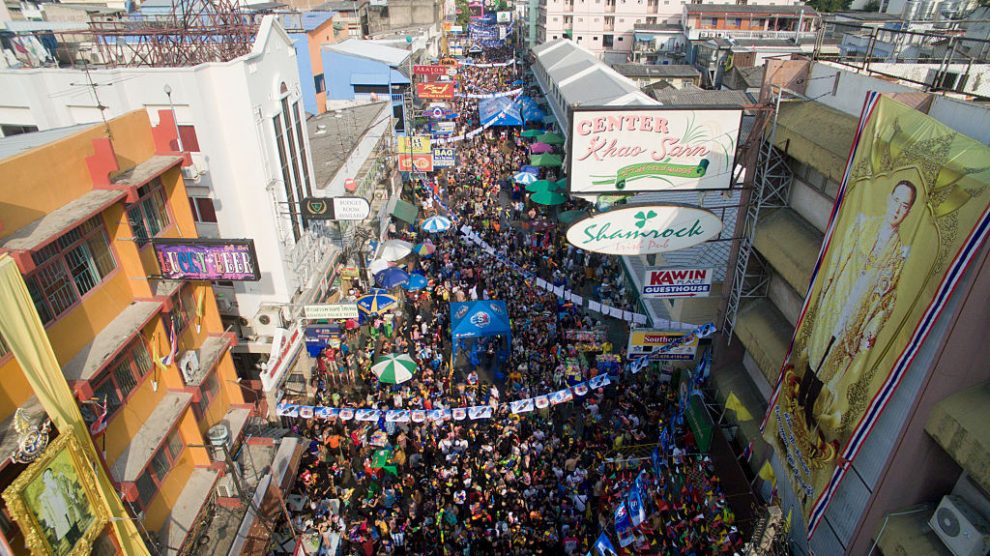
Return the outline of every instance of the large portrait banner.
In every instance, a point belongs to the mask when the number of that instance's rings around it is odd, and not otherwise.
[[[774,447],[803,508],[810,540],[841,480],[904,375],[981,243],[986,239],[990,216],[990,149],[914,109],[873,92],[867,99],[854,145],[799,320],[763,424],[765,439]]]

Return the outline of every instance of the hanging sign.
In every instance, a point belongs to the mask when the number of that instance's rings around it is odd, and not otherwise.
[[[429,76],[438,76],[449,75],[449,67],[442,65],[413,65],[413,71],[414,75]]]
[[[357,306],[355,303],[342,303],[338,304],[329,304],[309,305],[303,306],[303,315],[305,319],[324,320],[334,320],[355,319],[359,318]]]
[[[398,170],[404,172],[414,171],[423,172],[432,172],[434,167],[432,153],[428,154],[398,154]]]
[[[713,268],[664,268],[646,270],[641,291],[641,297],[648,298],[668,298],[709,297],[712,286]]]
[[[698,338],[695,336],[689,341],[667,350],[665,346],[682,337],[692,333],[688,332],[642,329],[630,331],[627,349],[627,357],[632,358],[652,354],[649,360],[690,360],[694,358],[698,348]]]
[[[420,83],[416,83],[416,96],[422,99],[454,99],[455,85],[451,80],[446,82]]]
[[[308,220],[362,221],[370,215],[370,205],[367,200],[361,197],[336,197],[328,198],[306,197],[301,204],[303,218]]]
[[[156,254],[163,278],[168,279],[185,280],[259,281],[260,277],[253,239],[153,239],[152,243]]]
[[[404,154],[427,154],[431,153],[431,137],[427,135],[416,135],[411,137],[405,136],[398,137],[398,152]]]
[[[588,251],[616,255],[638,255],[673,251],[697,245],[718,236],[722,228],[722,222],[715,214],[703,209],[677,205],[627,205],[625,207],[594,215],[575,222],[567,231],[567,241],[576,247]],[[571,173],[569,181],[575,178]]]

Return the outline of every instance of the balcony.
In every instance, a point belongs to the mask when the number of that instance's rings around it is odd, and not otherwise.
[[[734,39],[793,39],[796,37],[799,39],[815,39],[818,33],[814,32],[780,31],[770,30],[747,30],[718,27],[687,27],[688,40],[694,40],[723,37],[731,37]]]
[[[932,410],[925,425],[925,430],[960,466],[975,482],[985,489],[990,489],[990,438],[988,438],[986,424],[990,418],[990,383],[984,383],[958,392],[938,402]]]
[[[605,9],[605,13],[615,13],[616,11],[616,6],[614,1],[610,2],[606,2]]]

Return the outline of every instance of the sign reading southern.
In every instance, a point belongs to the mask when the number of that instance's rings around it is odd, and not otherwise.
[[[673,298],[708,297],[711,291],[713,272],[711,268],[672,268],[670,269],[652,269],[646,271],[643,281],[641,296],[647,298]]]
[[[958,312],[939,317],[990,234],[990,149],[909,106],[872,92],[867,99],[836,205],[789,350],[785,357],[765,421],[765,439],[773,446],[783,467],[776,473],[790,482],[804,511],[810,539],[840,484],[921,349],[939,350],[940,345],[924,344],[934,328]]]
[[[434,167],[454,167],[457,163],[456,148],[435,148],[433,151],[433,163]]]
[[[324,319],[328,320],[355,319],[359,318],[357,305],[353,303],[341,303],[338,304],[307,305],[303,307],[303,316],[307,319]]]
[[[568,181],[571,193],[598,194],[603,193],[669,190],[718,189],[730,187],[742,111],[738,109],[718,109],[690,110],[662,108],[585,110],[574,108],[570,137]]]
[[[587,218],[574,223],[567,231],[567,242],[583,250],[616,255],[629,255],[648,254],[679,250],[699,244],[719,235],[723,224],[716,215],[704,209],[671,205],[631,205]]]
[[[413,71],[414,75],[429,76],[440,76],[449,75],[450,68],[443,65],[413,65]]]
[[[430,154],[432,143],[430,135],[416,135],[411,137],[403,136],[398,136],[398,152],[404,154]]]
[[[627,357],[635,358],[639,356],[648,355],[690,332],[684,332],[643,329],[631,331],[627,348]],[[665,353],[655,356],[653,360],[690,360],[695,357],[699,341],[696,336],[691,341],[673,348]]]
[[[221,240],[197,239],[153,239],[153,245],[162,275],[165,279],[198,280],[255,281],[260,279],[253,239]]]
[[[412,155],[399,153],[398,158],[398,170],[404,172],[414,171],[423,172],[433,172],[434,166],[432,154],[414,154]]]
[[[443,82],[436,82],[416,83],[416,95],[421,99],[453,99],[455,92],[455,84],[451,81],[445,81]]]
[[[306,197],[301,204],[303,217],[308,220],[323,220],[356,221],[364,220],[370,213],[370,205],[367,200],[361,197],[336,197],[328,198]]]

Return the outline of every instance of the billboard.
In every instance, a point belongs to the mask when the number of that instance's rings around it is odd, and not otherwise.
[[[323,319],[330,320],[353,319],[359,318],[357,306],[355,303],[339,303],[336,304],[305,305],[303,308],[303,316],[307,319]]]
[[[416,96],[421,99],[453,99],[455,95],[455,83],[452,81],[446,81],[444,82],[425,82],[416,83]]]
[[[718,236],[722,228],[722,222],[715,214],[703,209],[677,205],[628,205],[621,208],[594,215],[575,222],[567,231],[566,237],[569,243],[583,250],[615,255],[639,255],[673,251],[693,246]]]
[[[647,269],[642,282],[641,297],[646,298],[675,298],[708,297],[712,286],[713,268],[661,268],[659,269]]]
[[[691,333],[691,332],[648,329],[635,329],[630,332],[627,348],[627,358],[636,358],[650,354],[675,340]],[[700,340],[695,336],[691,341],[676,347],[664,353],[654,356],[653,360],[661,361],[666,360],[690,360],[695,357]]]
[[[730,187],[743,110],[724,108],[686,109],[655,107],[593,108],[575,107],[571,121],[568,180],[570,193],[594,194],[644,191],[711,189],[722,189]]]
[[[432,145],[431,138],[429,135],[416,135],[411,137],[405,136],[398,136],[398,152],[404,154],[430,154]]]
[[[195,280],[255,281],[260,279],[254,244],[252,239],[153,239],[152,243],[164,279]]]
[[[362,221],[370,215],[370,203],[362,197],[334,197],[330,198],[308,197],[301,202],[301,210],[303,218],[308,220]]]
[[[765,439],[773,446],[785,468],[777,474],[789,480],[804,511],[810,539],[849,467],[911,364],[990,228],[990,149],[918,111],[873,92],[867,100],[819,258],[763,424]]]
[[[435,148],[433,151],[433,163],[435,168],[446,167],[454,167],[457,163],[457,156],[455,148]]]
[[[414,171],[423,172],[432,172],[434,167],[432,154],[400,154],[398,156],[398,170],[404,172]]]

